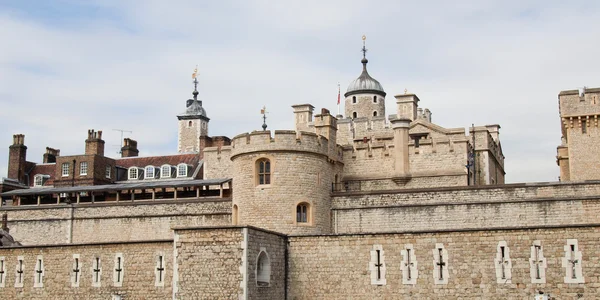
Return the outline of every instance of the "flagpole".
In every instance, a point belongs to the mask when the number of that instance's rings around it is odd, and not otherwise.
[[[340,85],[338,81],[338,92],[337,107],[337,115],[340,115]]]

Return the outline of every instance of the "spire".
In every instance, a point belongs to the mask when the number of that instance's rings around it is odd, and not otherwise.
[[[361,62],[363,65],[363,71],[366,71],[366,65],[368,62],[368,60],[366,58],[366,53],[368,50],[366,48],[366,37],[364,34],[362,37],[363,42],[363,46],[361,51],[363,52],[363,60],[362,58]]]
[[[194,73],[192,75],[193,80],[194,78],[193,84],[194,82],[194,87],[193,96],[194,100],[197,100],[198,93],[197,88],[198,81],[197,80],[197,64],[195,70],[194,68]]]

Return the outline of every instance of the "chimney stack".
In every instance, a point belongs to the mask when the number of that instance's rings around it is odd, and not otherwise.
[[[56,161],[56,157],[60,156],[60,151],[61,150],[48,147],[46,147],[46,152],[43,156],[43,163],[55,163]]]
[[[85,154],[88,155],[95,155],[104,156],[104,146],[105,142],[102,139],[102,131],[97,131],[96,133],[93,129],[89,129],[91,130],[88,130],[88,139],[86,139]]]
[[[121,157],[137,157],[139,153],[139,151],[137,147],[137,141],[133,140],[129,138],[125,138],[123,142],[123,146],[121,149]]]
[[[391,178],[397,183],[406,183],[411,179],[409,159],[409,149],[408,145],[409,141],[409,129],[411,120],[407,118],[394,118],[390,120],[394,133],[394,174]]]
[[[24,134],[14,134],[13,137],[13,144],[9,148],[9,153],[8,172],[7,176],[8,178],[16,180],[21,183],[25,183],[26,152],[27,148],[24,143]]]

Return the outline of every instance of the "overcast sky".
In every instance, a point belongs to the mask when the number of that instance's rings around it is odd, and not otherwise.
[[[83,154],[88,129],[103,130],[107,156],[117,156],[121,135],[116,129],[133,131],[124,135],[138,141],[141,156],[171,154],[177,151],[177,114],[183,112],[193,89],[191,74],[197,63],[199,70],[199,95],[210,118],[209,134],[230,136],[259,129],[262,123],[260,108],[267,105],[269,129],[293,129],[292,104],[306,103],[336,111],[337,83],[341,84],[343,93],[348,84],[361,73],[361,35],[366,34],[370,74],[382,83],[387,93],[387,114],[395,113],[393,96],[407,89],[421,98],[420,107],[431,109],[434,123],[450,128],[499,123],[508,182],[555,181],[559,175],[555,157],[560,135],[557,95],[561,90],[600,86],[600,1],[421,1],[417,4],[397,1],[116,1],[8,1],[0,0],[0,176],[6,176],[9,146],[15,133],[25,134],[28,161],[41,162],[46,146],[61,149],[61,155]]]

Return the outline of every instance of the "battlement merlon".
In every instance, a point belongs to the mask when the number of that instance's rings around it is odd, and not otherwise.
[[[418,102],[421,100],[414,94],[401,94],[394,96],[396,98],[397,110],[397,118],[406,118],[412,121],[416,120],[418,116],[417,114],[418,110]]]
[[[600,115],[600,88],[584,88],[586,87],[575,90],[562,91],[558,94],[559,106],[559,113],[563,120],[573,118],[587,116],[596,116]]]
[[[231,157],[232,159],[240,155],[252,153],[273,151],[286,152],[313,153],[311,154],[321,155],[338,162],[342,162],[342,153],[341,148],[335,144],[335,140],[331,141],[324,137],[311,132],[288,130],[275,130],[272,138],[271,131],[257,131],[250,133],[246,133],[235,136],[232,140],[232,146]],[[330,156],[330,142],[335,145],[335,156]]]
[[[299,104],[295,105],[291,105],[294,110],[295,124],[295,129],[298,131],[309,131],[310,126],[309,126],[312,121],[313,115],[314,106],[310,104]]]

